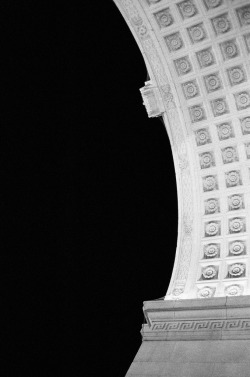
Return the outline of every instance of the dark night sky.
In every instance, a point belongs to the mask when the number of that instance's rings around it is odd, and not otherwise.
[[[5,267],[1,277],[0,286],[5,318],[1,333],[6,337],[5,348],[8,355],[0,361],[1,376],[49,377],[107,376],[124,376],[141,343],[140,329],[143,322],[142,301],[160,298],[165,295],[171,275],[177,239],[177,206],[175,177],[169,141],[163,123],[159,118],[149,119],[143,105],[139,90],[147,79],[147,72],[142,56],[126,23],[113,2],[108,0],[97,2],[60,2],[60,8],[52,2],[38,5],[33,2],[8,2],[1,9],[6,13],[7,39],[12,52],[6,55],[6,69],[3,76],[4,95],[9,105],[2,113],[2,127],[1,154],[4,168],[6,193],[1,202],[1,209],[7,210],[3,221],[4,239],[1,265]]]

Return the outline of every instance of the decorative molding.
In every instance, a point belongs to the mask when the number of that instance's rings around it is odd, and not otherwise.
[[[143,99],[143,103],[145,106],[149,117],[156,117],[161,116],[164,112],[165,111],[160,92],[158,87],[154,86],[153,85],[151,81],[147,81],[144,87],[140,89],[141,94]]]
[[[151,331],[159,331],[176,332],[176,331],[180,332],[184,331],[185,332],[190,332],[202,330],[203,331],[208,330],[206,331],[216,330],[220,331],[221,330],[235,331],[239,330],[250,330],[250,319],[212,319],[208,320],[186,320],[159,322],[153,323],[152,326]]]
[[[136,33],[140,41],[142,48],[154,74],[157,86],[161,94],[166,116],[167,116],[172,138],[173,147],[177,153],[178,160],[178,164],[181,169],[180,179],[181,201],[181,206],[183,219],[180,226],[179,243],[179,250],[177,254],[176,267],[176,272],[173,278],[173,289],[172,287],[173,296],[182,294],[186,283],[192,251],[193,215],[193,197],[189,163],[187,153],[185,138],[182,127],[182,121],[180,118],[178,107],[176,105],[169,81],[165,72],[165,68],[152,38],[148,27],[145,23],[141,14],[133,0],[119,0],[132,27]],[[168,7],[154,14],[160,28],[170,26],[174,21]],[[182,63],[178,58],[176,65],[180,73],[184,69],[193,70],[188,58],[185,61],[188,67],[184,67],[185,63]],[[188,12],[188,8],[183,3],[182,10]]]

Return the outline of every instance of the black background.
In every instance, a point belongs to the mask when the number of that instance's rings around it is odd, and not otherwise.
[[[160,118],[148,118],[139,90],[149,78],[139,49],[125,21],[114,3],[109,1],[45,3],[9,1],[1,5],[5,23],[1,25],[8,52],[3,54],[6,67],[2,71],[2,93],[7,105],[2,108],[1,155],[4,192],[1,197],[2,226],[3,232],[2,240],[0,290],[3,317],[1,335],[7,356],[1,356],[1,376],[71,376],[124,376],[141,344],[140,330],[144,320],[142,309],[143,301],[156,299],[165,296],[172,272],[177,236],[177,205],[175,175],[168,136]]]

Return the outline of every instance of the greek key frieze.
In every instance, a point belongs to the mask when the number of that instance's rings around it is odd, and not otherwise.
[[[220,320],[198,320],[194,321],[190,320],[180,321],[156,322],[152,326],[149,331],[165,331],[169,332],[182,331],[190,331],[190,332],[202,330],[239,330],[250,329],[250,319],[224,319]]]

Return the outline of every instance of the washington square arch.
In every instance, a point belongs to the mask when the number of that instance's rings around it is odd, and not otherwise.
[[[141,90],[142,99],[149,117],[162,117],[170,140],[175,167],[178,197],[178,237],[175,261],[171,280],[164,299],[156,301],[146,301],[143,308],[146,321],[142,328],[142,344],[129,369],[126,376],[207,377],[250,377],[250,371],[250,191],[250,1],[245,0],[114,0],[136,41],[145,61],[149,78]]]

